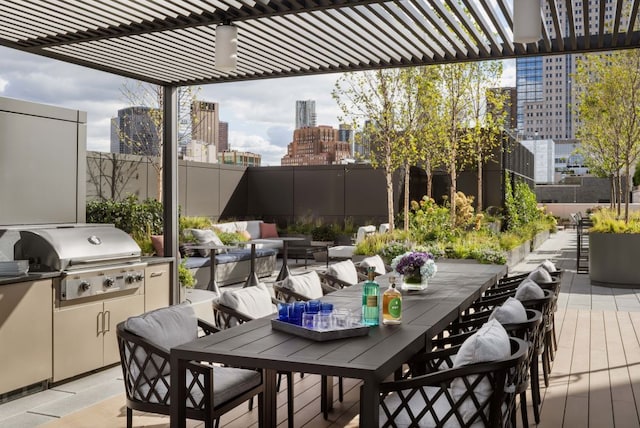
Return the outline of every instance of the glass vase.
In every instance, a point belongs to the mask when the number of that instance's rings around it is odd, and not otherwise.
[[[424,276],[417,274],[419,275],[404,275],[402,278],[401,289],[408,291],[421,291],[426,289],[428,285],[428,281],[426,276]]]

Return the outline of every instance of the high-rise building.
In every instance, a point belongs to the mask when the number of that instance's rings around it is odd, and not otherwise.
[[[228,122],[219,121],[219,131],[217,148],[218,152],[224,152],[229,150],[228,139]]]
[[[293,141],[287,146],[287,154],[281,158],[281,166],[320,165],[327,165],[338,163],[342,160],[351,156],[349,143],[339,141],[338,134],[338,130],[328,126],[319,126],[315,127],[305,127],[294,130]]]
[[[193,122],[192,127],[192,140],[195,140],[205,145],[213,147],[217,147],[219,139],[219,120],[218,103],[213,102],[201,101],[196,100],[191,103],[191,114]]]
[[[295,129],[298,129],[306,127],[316,127],[316,106],[314,100],[297,100],[296,103],[296,122]]]
[[[159,120],[159,110],[148,107],[139,106],[135,107],[129,107],[118,110],[118,116],[112,119],[111,136],[111,151],[115,153],[132,154],[150,156],[158,156],[160,152],[160,147],[161,137],[158,126]]]
[[[576,64],[581,54],[519,58],[516,61],[517,109],[517,129],[527,138],[552,139],[556,141],[575,139],[577,118],[573,111],[576,95],[573,90],[571,76],[576,70]],[[615,1],[611,0],[570,0],[574,13],[567,13],[567,2],[557,2],[558,14],[561,19],[559,23],[565,35],[570,31],[568,17],[575,18],[575,29],[582,32],[588,24],[591,34],[598,30],[601,3],[605,4],[604,18],[606,22],[612,22],[615,14]],[[550,37],[555,37],[555,27],[551,16],[548,2],[544,2],[544,16],[546,27],[550,32]],[[589,9],[590,23],[583,22],[583,11]]]

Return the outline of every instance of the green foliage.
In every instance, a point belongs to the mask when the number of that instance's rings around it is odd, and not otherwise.
[[[196,216],[181,216],[179,219],[179,227],[181,231],[185,229],[209,229],[213,226],[213,222],[208,217]]]
[[[633,185],[636,186],[640,186],[640,163],[636,164],[636,165],[633,177]]]
[[[640,233],[640,212],[636,212],[630,213],[628,222],[625,222],[623,218],[619,218],[615,210],[606,209],[602,209],[594,212],[591,216],[593,222],[593,226],[590,230],[591,232],[602,233]]]
[[[412,201],[409,222],[410,229],[416,242],[441,241],[447,241],[451,239],[453,232],[449,220],[450,215],[449,210],[445,207],[440,206],[432,199],[424,195],[420,202]]]
[[[315,241],[329,241],[333,242],[336,237],[336,229],[340,230],[339,226],[335,226],[331,224],[321,224],[316,225],[311,231],[312,239]]]
[[[196,285],[196,280],[191,272],[186,266],[186,258],[183,258],[178,267],[178,271],[179,283],[183,286],[187,288],[192,288]]]
[[[159,235],[163,233],[163,210],[162,203],[154,199],[146,199],[145,201],[139,202],[135,195],[131,195],[122,201],[104,200],[89,201],[86,206],[86,219],[87,223],[104,223],[113,224],[118,228],[132,235],[141,247],[144,254],[154,253],[150,238],[151,235]]]
[[[375,233],[367,236],[355,246],[354,254],[359,255],[373,255],[377,254],[385,258],[384,251],[386,251],[388,255],[396,251],[392,248],[398,243],[411,242],[410,234],[402,230],[394,229],[394,231],[390,233]],[[385,250],[386,247],[390,247],[389,249]]]
[[[217,229],[214,227],[216,233],[224,245],[235,245],[239,243],[248,241],[249,239],[243,234],[239,232],[228,232]]]

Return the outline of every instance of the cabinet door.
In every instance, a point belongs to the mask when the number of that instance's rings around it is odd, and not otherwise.
[[[79,304],[53,310],[53,318],[54,332],[53,361],[54,382],[96,369],[103,366],[103,335],[102,331],[103,313],[103,301]]]
[[[0,287],[0,394],[4,393],[52,378],[52,321],[53,293],[51,280],[43,280],[5,285]]]
[[[104,341],[104,365],[115,363],[120,361],[116,335],[116,325],[120,322],[125,320],[131,316],[139,315],[144,312],[144,296],[140,295],[132,295],[134,296],[105,300],[104,303],[105,324]]]
[[[167,262],[166,264],[161,264],[149,266],[145,269],[145,306],[144,311],[146,312],[163,307],[169,306],[170,300],[170,266]]]

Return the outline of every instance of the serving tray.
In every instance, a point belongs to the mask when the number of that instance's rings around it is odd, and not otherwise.
[[[355,327],[331,330],[314,330],[293,324],[281,321],[277,319],[271,319],[272,329],[278,330],[305,338],[316,341],[325,341],[367,335],[369,331],[369,326],[365,326],[363,325]]]

